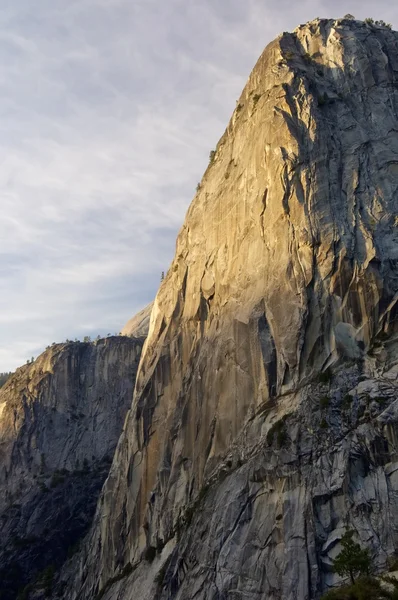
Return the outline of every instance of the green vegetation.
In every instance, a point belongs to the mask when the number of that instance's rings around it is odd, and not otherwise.
[[[373,577],[363,576],[358,578],[354,584],[342,586],[328,592],[322,596],[321,600],[381,600],[383,599],[398,600],[398,581],[392,578],[382,578],[382,580],[389,584],[389,589],[379,580]]]
[[[380,407],[384,407],[385,406],[387,402],[387,398],[383,397],[374,397],[372,400],[378,403]]]
[[[216,154],[215,150],[211,150],[209,154],[209,164],[212,164],[214,162],[215,158],[215,154]]]
[[[69,545],[67,553],[68,559],[69,559],[76,554],[79,549],[80,545],[80,540],[79,540],[70,546]]]
[[[29,593],[34,590],[34,585],[32,584],[28,584],[18,593],[17,600],[28,600],[29,598]]]
[[[51,595],[55,570],[54,565],[48,565],[36,578],[35,582],[30,583],[23,588],[19,593],[16,600],[28,600],[30,596],[30,592],[34,592],[38,590],[44,590],[44,594],[47,598]]]
[[[39,580],[39,584],[44,588],[46,596],[50,596],[52,588],[53,581],[55,569],[53,565],[49,565],[43,572],[40,577]]]
[[[1,372],[0,375],[0,388],[5,384],[12,374],[12,372]]]
[[[57,471],[56,470],[53,474],[50,484],[50,488],[54,488],[61,484],[65,481],[65,476],[59,472]]]
[[[398,571],[398,557],[393,555],[387,559],[387,563],[388,569],[390,572]]]
[[[348,410],[351,406],[353,399],[353,398],[350,394],[346,394],[343,398],[342,402],[341,407],[343,410]]]
[[[319,373],[318,378],[318,382],[321,383],[330,383],[330,380],[331,382],[333,376],[331,371],[329,367],[327,370]]]
[[[12,541],[14,546],[17,548],[24,548],[38,541],[38,538],[35,536],[28,536],[24,538],[20,538],[19,536],[15,536]]]
[[[327,94],[325,93],[318,95],[318,106],[323,106],[327,104],[328,98]]]
[[[391,30],[392,29],[392,25],[391,23],[387,23],[383,20],[376,20],[376,21],[372,18],[367,18],[363,21],[367,24],[370,25],[374,25],[383,27],[387,28]]]
[[[152,563],[157,554],[156,547],[152,546],[148,546],[144,554],[144,559],[148,562]]]
[[[347,529],[341,540],[342,549],[333,562],[333,570],[342,577],[349,576],[352,584],[354,584],[357,577],[361,575],[369,575],[371,566],[370,554],[368,549],[362,549],[360,545],[353,540],[354,532],[353,530]]]
[[[202,486],[193,502],[186,508],[183,514],[178,517],[175,527],[175,532],[177,536],[177,539],[179,539],[182,531],[190,525],[192,520],[200,505],[206,496],[208,491],[211,485],[207,483]]]
[[[381,341],[387,341],[390,337],[390,336],[387,331],[382,330],[377,334],[377,338]]]
[[[287,414],[281,419],[273,424],[267,434],[267,443],[271,446],[276,436],[277,445],[279,449],[284,446],[288,439],[285,422],[287,418]]]
[[[377,579],[370,575],[372,568],[370,553],[368,549],[361,548],[361,546],[353,540],[354,534],[353,530],[347,529],[341,540],[342,549],[333,562],[333,570],[342,577],[350,577],[350,583],[329,591],[323,596],[321,600],[380,600],[385,599],[398,600],[398,580],[388,576],[384,576]],[[393,557],[390,561],[390,569],[397,568],[397,558]]]
[[[328,396],[324,396],[320,398],[319,403],[321,410],[325,410],[329,408],[330,404],[330,399]]]
[[[369,419],[370,415],[370,411],[368,409],[366,405],[360,405],[358,411],[358,418],[360,419],[362,418]]]

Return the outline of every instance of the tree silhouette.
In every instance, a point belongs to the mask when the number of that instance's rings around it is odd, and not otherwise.
[[[359,544],[353,541],[354,531],[349,529],[347,529],[341,540],[342,549],[333,562],[333,570],[342,577],[349,575],[352,584],[354,584],[355,580],[358,575],[369,575],[371,564],[370,554],[368,549],[362,549]]]
[[[0,375],[0,387],[2,387],[6,382],[12,374],[12,372],[1,372]]]

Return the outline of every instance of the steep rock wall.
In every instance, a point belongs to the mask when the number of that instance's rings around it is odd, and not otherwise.
[[[112,337],[92,343],[69,343],[53,345],[34,362],[18,369],[0,391],[0,596],[6,600],[15,598],[18,590],[35,581],[38,573],[55,569],[70,554],[76,550],[76,545],[90,524],[102,485],[106,477],[131,399],[143,341],[120,337]]]
[[[98,506],[95,524],[74,569],[67,597],[91,598],[99,593],[107,598],[215,598],[237,597],[301,599],[312,597],[325,582],[319,555],[320,539],[339,539],[351,492],[338,478],[348,467],[351,450],[339,455],[339,443],[355,449],[359,423],[353,420],[354,438],[337,429],[331,451],[320,434],[316,452],[320,473],[308,484],[313,458],[306,450],[307,431],[320,429],[307,398],[313,378],[331,366],[337,372],[344,361],[360,361],[361,368],[343,387],[355,396],[360,377],[382,377],[387,356],[393,370],[395,355],[379,344],[374,358],[368,358],[384,337],[392,339],[398,330],[396,317],[398,241],[398,33],[352,20],[315,20],[279,37],[267,47],[250,76],[225,133],[215,151],[177,240],[176,256],[155,300],[148,336],[138,374],[135,398]],[[287,458],[278,448],[262,453],[253,449],[268,492],[252,482],[254,467],[246,455],[255,443],[265,443],[273,421],[294,412],[286,438],[297,441],[295,450]],[[314,534],[313,495],[322,477],[323,459],[328,463],[324,495],[342,489],[340,503],[324,532]],[[207,489],[232,452],[231,466],[247,461],[225,485],[216,488],[207,507],[214,517],[209,526],[206,517],[191,520]],[[221,575],[217,568],[224,543],[224,531],[239,531],[243,538],[234,539],[221,566],[242,579]],[[242,522],[249,522],[257,550],[246,555]],[[172,578],[159,590],[167,557]],[[377,437],[372,424],[364,432],[365,446]],[[341,413],[341,396],[332,387],[331,401]],[[381,509],[380,495],[366,502],[372,511]],[[253,589],[239,587],[244,579],[255,581]],[[262,562],[265,573],[259,579],[256,564]],[[322,388],[314,389],[314,397],[320,401]],[[395,392],[393,385],[388,394],[390,403]],[[392,498],[398,488],[393,477]],[[395,548],[390,541],[384,555]],[[311,542],[311,551],[300,553]],[[283,528],[270,527],[277,520]]]

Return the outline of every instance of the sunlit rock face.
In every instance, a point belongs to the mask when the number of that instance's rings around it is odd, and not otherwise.
[[[0,597],[14,600],[24,586],[34,582],[40,573],[49,568],[56,570],[65,559],[77,549],[77,544],[90,525],[101,488],[106,477],[131,399],[143,341],[120,337],[112,337],[92,343],[71,342],[53,345],[35,361],[18,369],[0,391]]]
[[[135,397],[85,546],[65,576],[67,598],[143,599],[216,600],[234,598],[304,600],[337,581],[330,567],[346,523],[352,524],[380,567],[398,545],[396,435],[396,354],[398,271],[398,33],[352,20],[316,20],[280,36],[266,48],[252,72],[194,198],[177,241],[176,255],[156,298],[137,379]]]
[[[122,329],[121,334],[126,336],[138,338],[139,337],[146,337],[148,333],[151,313],[153,306],[153,301],[130,319]]]

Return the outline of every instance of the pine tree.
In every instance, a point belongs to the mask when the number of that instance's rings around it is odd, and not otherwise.
[[[349,529],[348,528],[341,539],[342,549],[333,562],[333,570],[342,577],[349,575],[352,584],[355,584],[355,578],[359,575],[368,575],[371,567],[371,559],[368,549],[362,549],[359,544],[353,541],[354,531]]]

